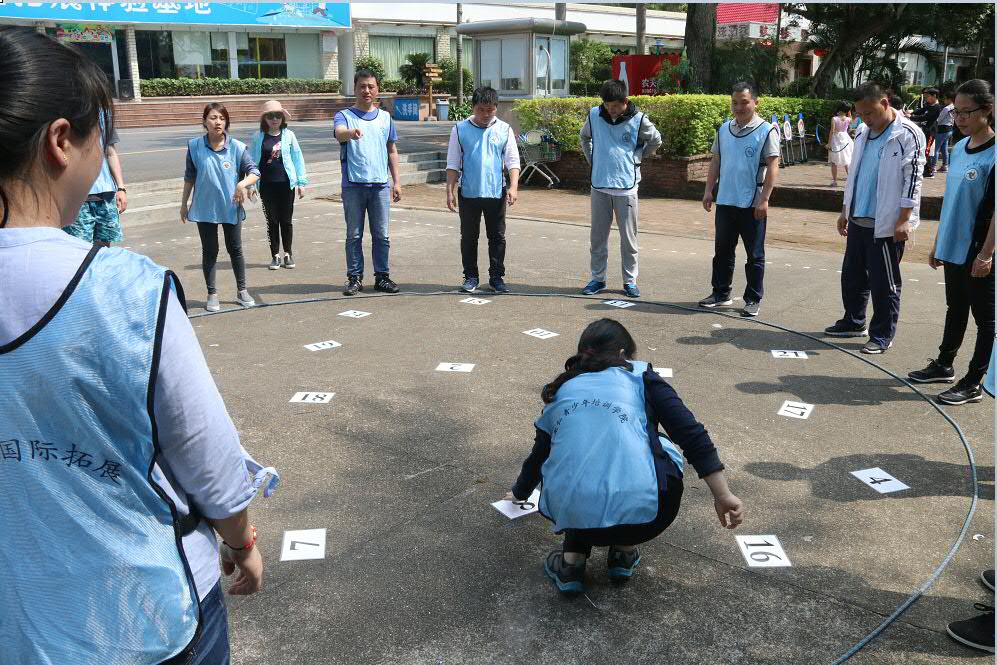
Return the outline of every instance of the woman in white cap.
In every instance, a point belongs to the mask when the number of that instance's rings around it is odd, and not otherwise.
[[[292,255],[292,220],[295,194],[300,198],[304,196],[304,187],[307,183],[307,174],[302,152],[295,135],[286,125],[291,116],[277,100],[269,100],[262,106],[260,120],[260,130],[252,137],[250,153],[253,160],[259,167],[261,174],[258,186],[266,220],[272,260],[269,268],[273,270],[296,267]],[[280,253],[281,245],[284,253],[282,263]]]

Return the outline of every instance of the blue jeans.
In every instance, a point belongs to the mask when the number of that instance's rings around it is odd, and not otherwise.
[[[931,162],[933,167],[940,155],[941,158],[941,164],[947,167],[949,159],[948,146],[953,133],[951,128],[946,131],[940,130],[936,133],[934,147]]]
[[[356,276],[362,278],[364,271],[363,238],[365,215],[370,224],[374,269],[375,274],[389,274],[389,240],[388,231],[390,211],[390,187],[343,187],[342,194],[347,230],[345,245],[348,277]]]
[[[220,583],[217,583],[200,603],[202,618],[202,635],[193,645],[162,665],[230,665],[230,652],[227,622],[227,612]]]

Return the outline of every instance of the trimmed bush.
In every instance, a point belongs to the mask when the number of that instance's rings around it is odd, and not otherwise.
[[[383,62],[379,59],[373,56],[367,56],[365,57],[357,58],[354,63],[354,73],[362,69],[368,70],[374,73],[379,82],[383,82],[387,77]]]
[[[143,79],[140,84],[142,97],[202,96],[252,94],[338,93],[341,89],[341,82],[337,80],[313,79],[226,79],[214,78],[192,79],[188,78],[172,79]]]
[[[730,115],[730,97],[726,95],[683,94],[659,96],[636,96],[631,98],[641,111],[645,112],[662,134],[663,142],[661,153],[671,157],[709,153],[717,129]],[[514,109],[518,114],[523,130],[546,129],[566,148],[579,150],[579,132],[590,109],[602,102],[598,97],[556,98],[525,100],[517,102]],[[808,134],[818,123],[827,128],[837,102],[832,100],[794,98],[760,97],[757,113],[767,120],[775,113],[780,119],[788,112],[795,128],[797,114],[803,112]]]

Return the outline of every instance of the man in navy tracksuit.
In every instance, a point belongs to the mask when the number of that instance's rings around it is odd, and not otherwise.
[[[919,222],[918,214],[925,156],[925,136],[917,125],[892,108],[884,90],[877,84],[870,82],[857,87],[854,96],[856,112],[864,121],[855,140],[852,164],[845,191],[843,209],[838,220],[838,232],[847,238],[841,280],[844,317],[825,330],[825,334],[836,337],[857,337],[869,335],[869,342],[860,350],[867,354],[882,354],[892,346],[900,310],[901,281],[900,266],[905,243]],[[866,307],[871,294],[874,316],[866,326]]]

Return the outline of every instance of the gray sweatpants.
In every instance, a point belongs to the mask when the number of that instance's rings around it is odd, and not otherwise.
[[[608,242],[614,214],[620,235],[621,260],[624,283],[636,283],[638,272],[638,243],[637,236],[638,198],[636,194],[624,196],[613,196],[592,189],[591,194],[591,222],[590,245],[592,280],[606,282],[608,258]]]

